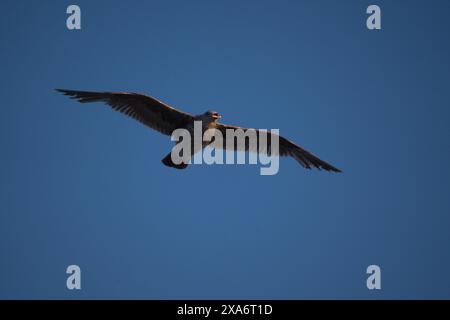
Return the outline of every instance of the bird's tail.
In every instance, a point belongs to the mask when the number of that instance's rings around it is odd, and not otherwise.
[[[162,163],[167,166],[170,167],[178,169],[183,169],[187,168],[188,164],[183,163],[177,164],[176,164],[172,161],[172,157],[170,152],[166,157],[162,159]]]

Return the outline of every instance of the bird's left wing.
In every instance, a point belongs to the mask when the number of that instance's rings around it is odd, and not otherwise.
[[[183,126],[190,121],[193,121],[193,116],[178,110],[150,96],[135,93],[113,92],[99,92],[79,91],[60,89],[55,89],[58,91],[77,100],[82,103],[99,102],[103,102],[109,105],[114,109],[137,120],[153,129],[170,136],[174,130]]]
[[[233,151],[255,151],[268,150],[273,155],[275,154],[275,150],[270,150],[271,141],[274,137],[278,137],[279,141],[279,156],[291,156],[304,167],[308,169],[315,168],[322,170],[334,172],[342,172],[333,166],[292,142],[285,138],[274,134],[267,131],[266,140],[267,145],[265,149],[261,147],[260,134],[260,130],[227,125],[218,123],[216,129],[221,131],[224,141],[223,148],[227,149],[228,144],[233,146]],[[243,149],[239,148],[235,137],[233,137],[234,141],[231,142],[229,137],[226,131],[231,129],[232,130],[237,130],[242,129],[244,133],[250,130],[254,130],[256,134],[257,146],[249,147],[249,139],[245,139],[245,145]]]

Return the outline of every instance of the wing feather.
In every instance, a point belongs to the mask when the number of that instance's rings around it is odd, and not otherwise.
[[[61,89],[56,89],[58,92],[77,100],[82,103],[103,102],[109,105],[115,110],[120,112],[166,135],[171,135],[175,129],[184,127],[188,123],[193,121],[193,116],[178,110],[150,96],[135,93],[115,92],[98,92],[80,91]]]
[[[288,156],[292,157],[304,167],[308,169],[315,168],[322,170],[334,172],[340,172],[342,171],[322,160],[308,151],[302,148],[294,143],[283,137],[267,132],[267,146],[260,146],[259,135],[260,130],[256,129],[252,129],[250,130],[255,130],[257,139],[257,149],[259,153],[267,147],[268,153],[274,154],[275,150],[270,150],[271,140],[274,136],[278,136],[279,142],[279,156]],[[227,148],[227,145],[232,145],[227,143],[226,138],[227,137],[226,132],[227,129],[232,129],[234,130],[241,129],[246,132],[251,129],[246,128],[222,124],[218,124],[216,129],[220,130],[225,141],[224,148]],[[245,143],[245,151],[255,151],[257,150],[250,150],[249,145],[249,139],[246,139]],[[244,150],[238,150],[236,141],[232,143],[234,151],[244,151]]]

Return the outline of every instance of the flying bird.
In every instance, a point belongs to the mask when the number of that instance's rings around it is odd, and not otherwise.
[[[192,115],[176,109],[150,96],[136,93],[118,92],[98,92],[80,91],[61,89],[56,89],[58,92],[77,100],[82,103],[103,102],[110,106],[114,109],[128,116],[165,135],[172,135],[173,131],[181,128],[189,130],[192,134],[194,121],[202,121],[203,125],[203,131],[210,129],[220,130],[225,138],[227,129],[241,129],[245,132],[250,129],[223,124],[217,121],[222,117],[215,111],[208,111],[199,115]],[[296,144],[279,135],[279,155],[293,157],[299,164],[308,169],[315,168],[322,170],[333,172],[342,172],[340,170],[307,151]],[[187,168],[188,163],[175,164],[172,160],[171,152],[161,160],[165,166],[181,169]],[[251,151],[247,142],[245,145],[245,151]],[[259,130],[251,129],[256,131],[259,145]],[[266,144],[270,145],[270,134]]]

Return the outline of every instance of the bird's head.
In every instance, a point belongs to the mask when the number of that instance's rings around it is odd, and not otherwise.
[[[210,122],[214,122],[221,118],[221,116],[218,112],[209,110],[203,114],[203,116],[206,120]]]

